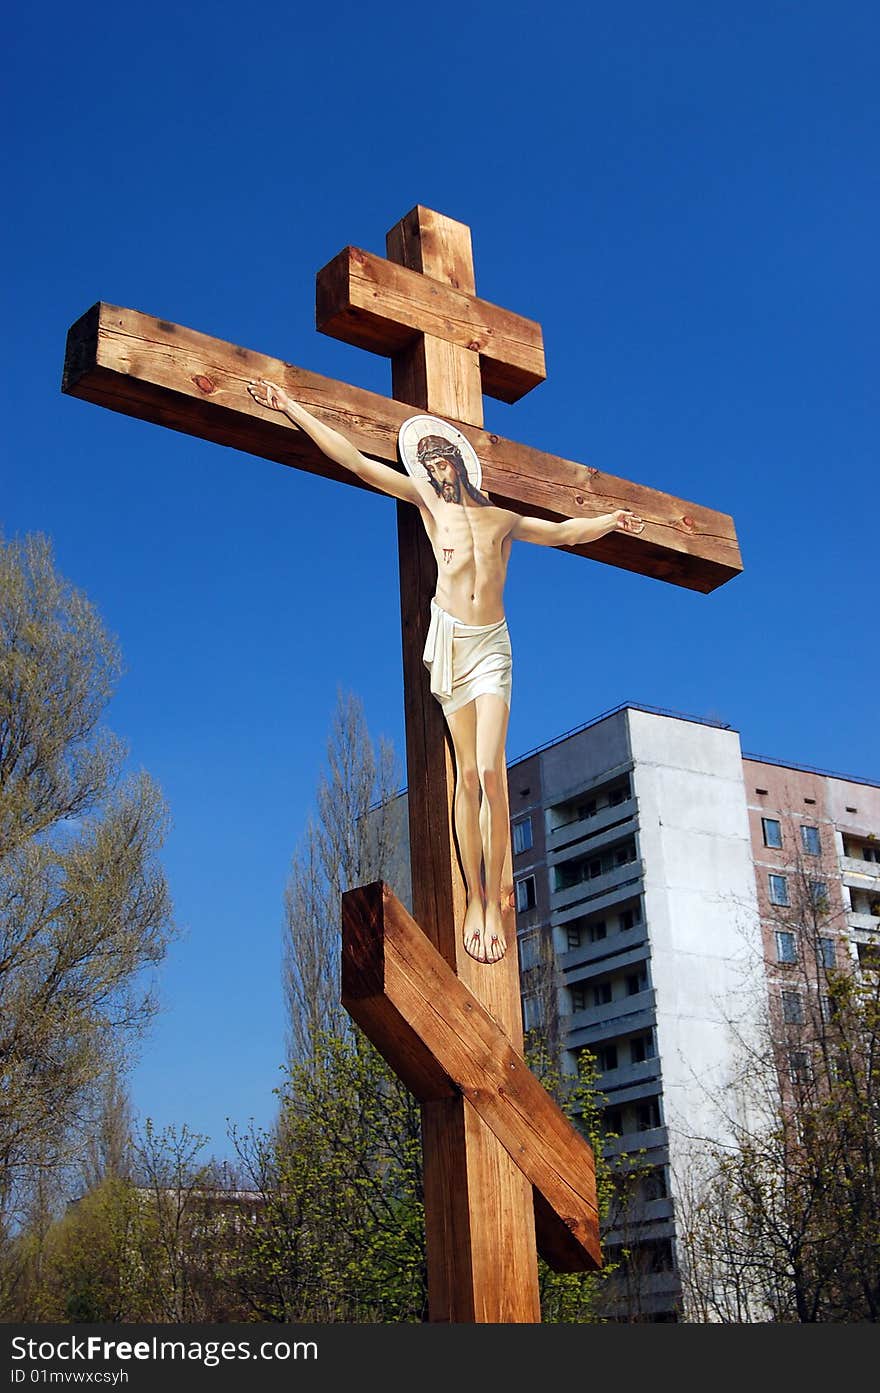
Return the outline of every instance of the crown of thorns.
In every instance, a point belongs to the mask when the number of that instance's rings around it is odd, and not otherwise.
[[[440,436],[434,435],[425,437],[419,440],[417,448],[417,454],[419,463],[423,464],[427,458],[432,457],[453,458],[463,462],[460,450],[451,442]]]

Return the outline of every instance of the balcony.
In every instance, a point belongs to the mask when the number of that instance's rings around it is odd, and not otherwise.
[[[636,816],[637,802],[635,798],[630,798],[615,806],[610,806],[602,809],[592,816],[561,824],[547,831],[546,838],[547,855],[585,839],[592,839],[610,827]]]
[[[674,1236],[673,1220],[674,1216],[673,1199],[667,1196],[648,1201],[633,1200],[627,1208],[625,1220],[621,1220],[621,1226],[610,1229],[603,1237],[603,1242],[612,1244],[620,1242],[627,1236],[632,1239],[632,1227],[639,1225],[639,1242],[651,1238]],[[643,1231],[648,1225],[652,1226],[650,1232]]]
[[[643,1102],[651,1098],[659,1098],[662,1093],[662,1084],[659,1073],[655,1079],[643,1080],[626,1088],[616,1087],[613,1092],[614,1107],[622,1106],[631,1102]]]
[[[847,916],[847,925],[852,929],[876,933],[880,932],[880,916],[874,915],[864,912],[850,912]]]
[[[631,929],[614,932],[593,943],[587,943],[559,954],[557,960],[559,968],[564,971],[597,965],[603,959],[614,957],[614,968],[622,968],[631,964],[645,961],[649,955],[647,945],[647,927],[641,922]],[[574,976],[566,979],[567,986],[580,979]],[[586,977],[591,974],[584,972],[581,976]]]
[[[609,1036],[626,1034],[650,1028],[655,1022],[655,995],[653,989],[647,990],[600,1005],[574,1012],[562,1021],[567,1035],[566,1048],[575,1048]]]
[[[599,1090],[609,1095],[609,1103],[613,1105],[615,1099],[610,1096],[612,1091],[639,1083],[655,1082],[660,1075],[660,1060],[657,1056],[634,1064],[621,1064],[617,1068],[600,1073],[597,1082]],[[566,1047],[571,1049],[571,1044],[567,1040]]]
[[[645,1273],[637,1272],[630,1276],[622,1271],[617,1271],[610,1277],[606,1292],[612,1317],[616,1312],[623,1320],[632,1320],[635,1309],[641,1317],[650,1314],[678,1309],[681,1299],[681,1280],[673,1270],[656,1273]]]
[[[865,860],[858,858],[844,856],[840,858],[841,872],[844,884],[856,888],[864,889],[870,893],[880,893],[880,863]]]
[[[639,885],[644,875],[644,863],[640,857],[616,867],[594,878],[589,878],[563,890],[551,890],[550,895],[551,910],[557,911],[580,904],[596,900],[601,896],[631,885]]]
[[[666,1127],[658,1127],[642,1131],[624,1133],[621,1137],[609,1139],[604,1146],[604,1154],[608,1157],[617,1156],[623,1153],[643,1152],[647,1153],[668,1147],[668,1135]]]

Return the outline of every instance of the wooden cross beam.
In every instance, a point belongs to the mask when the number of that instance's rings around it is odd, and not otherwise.
[[[330,463],[305,436],[251,400],[245,385],[256,377],[273,380],[367,455],[397,466],[397,429],[414,408],[452,420],[472,442],[482,462],[484,488],[501,507],[558,521],[630,508],[648,523],[638,537],[613,534],[575,552],[696,590],[709,592],[742,569],[732,520],[726,516],[484,432],[482,391],[513,401],[544,376],[539,326],[477,299],[469,228],[419,206],[388,233],[385,260],[347,248],[318,275],[318,327],[391,357],[393,401],[158,319],[99,303],[71,328],[62,390],[134,416],[349,483],[359,482]],[[568,1159],[565,1179],[582,1208],[567,1215],[561,1199],[555,1208],[539,1137],[516,1137],[514,1100],[506,1097],[496,1069],[485,1067],[475,1083],[475,1058],[459,1073],[450,1058],[450,1036],[417,1027],[390,997],[362,1012],[402,1073],[419,1050],[423,1072],[444,1083],[421,1094],[431,1320],[504,1322],[540,1320],[535,1249],[535,1212],[551,1258],[567,1267],[598,1260],[586,1219],[592,1170],[581,1152],[582,1178],[577,1181]],[[442,713],[431,695],[422,655],[437,570],[417,509],[397,503],[413,902],[413,919],[451,970],[438,988],[459,1004],[447,1026],[486,1060],[486,1050],[517,1061],[523,1042],[517,955],[512,951],[492,966],[476,962],[463,951],[464,884],[452,834],[453,762]],[[516,941],[509,838],[504,871],[505,937]],[[405,941],[387,930],[403,920],[382,901],[382,954]],[[372,999],[354,988],[349,974],[348,1006]],[[418,955],[422,974],[439,971],[434,957]],[[397,1025],[388,1038],[388,1011],[397,1011]],[[464,1028],[469,1011],[483,1035]],[[358,921],[349,910],[346,934],[355,933]],[[343,952],[350,963],[353,948],[347,937]],[[383,992],[392,980],[383,967]],[[533,1206],[532,1178],[540,1177]]]
[[[594,1160],[590,1146],[570,1124],[500,1028],[458,978],[388,887],[377,882],[343,894],[342,1001],[347,1010],[394,1068],[409,1089],[424,1105],[464,1097],[533,1186],[538,1248],[544,1258],[559,1271],[584,1271],[601,1266]]]
[[[368,487],[327,459],[306,435],[259,408],[243,388],[247,380],[262,377],[277,381],[318,418],[340,431],[363,453],[398,468],[397,433],[420,394],[417,383],[402,384],[400,400],[390,399],[143,313],[98,302],[69,331],[62,388],[68,394],[125,414],[358,487]],[[500,506],[552,520],[595,516],[625,506],[647,520],[645,532],[636,538],[614,533],[590,544],[565,550],[707,594],[742,570],[733,521],[729,516],[482,430],[472,420],[447,413],[473,444],[482,463],[484,486]],[[473,404],[459,404],[477,418]]]

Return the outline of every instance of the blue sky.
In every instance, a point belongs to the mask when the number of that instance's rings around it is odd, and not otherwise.
[[[549,380],[514,407],[487,401],[488,428],[735,516],[745,573],[708,597],[534,546],[515,549],[506,596],[516,661],[508,752],[513,757],[626,699],[722,719],[740,730],[745,750],[877,779],[876,620],[878,216],[877,6],[865,3],[650,3],[462,6],[422,16],[410,6],[238,7],[218,2],[121,8],[98,0],[84,11],[51,3],[15,14],[5,34],[8,217],[1,232],[7,278],[2,380],[6,442],[0,520],[6,535],[42,530],[53,538],[60,569],[87,592],[121,642],[128,668],[107,719],[162,787],[174,821],[164,857],[182,934],[159,974],[163,1008],[131,1080],[137,1113],[203,1130],[225,1154],[225,1119],[270,1121],[284,1045],[279,973],[283,883],[312,800],[338,687],[361,694],[371,731],[404,746],[394,504],[62,397],[59,387],[66,328],[98,299],[137,308],[375,391],[391,391],[387,362],[315,333],[314,273],[347,243],[383,253],[385,231],[418,202],[472,225],[479,295],[543,323]]]

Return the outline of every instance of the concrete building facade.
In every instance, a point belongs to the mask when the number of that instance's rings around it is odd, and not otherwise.
[[[770,1014],[797,1010],[791,965],[806,953],[785,911],[802,885],[833,908],[818,948],[827,966],[846,953],[865,963],[880,952],[880,787],[743,754],[736,730],[698,719],[627,704],[511,763],[509,781],[518,931],[526,1028],[542,1027],[558,1040],[564,1069],[576,1073],[578,1052],[587,1047],[598,1059],[610,1152],[638,1153],[644,1177],[624,1224],[605,1239],[610,1256],[637,1245],[639,1270],[620,1277],[621,1312],[630,1318],[675,1319],[682,1300],[676,1246],[676,1195],[703,1138],[724,1139],[724,1108],[741,1118],[749,1100],[738,1093],[744,1048],[758,1044]]]

